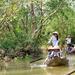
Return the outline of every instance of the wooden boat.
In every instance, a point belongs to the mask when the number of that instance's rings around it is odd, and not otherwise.
[[[60,57],[56,56],[51,59],[47,59],[45,62],[46,65],[49,66],[61,66],[66,65],[64,66],[68,65],[68,61],[66,57]],[[50,47],[49,46],[48,51],[59,51],[61,49],[58,47],[54,48],[56,47],[52,48],[54,47]]]
[[[46,64],[48,66],[65,66],[63,65],[67,66],[68,64],[68,60],[65,58],[54,57],[54,59],[48,60]]]

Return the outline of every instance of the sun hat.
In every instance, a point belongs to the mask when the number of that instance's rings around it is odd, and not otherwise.
[[[52,33],[54,34],[58,34],[58,32],[56,31],[54,32]]]

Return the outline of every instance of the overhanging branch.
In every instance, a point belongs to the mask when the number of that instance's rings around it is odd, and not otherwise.
[[[59,6],[58,5],[57,9],[55,9],[52,13],[48,13],[50,14],[46,19],[42,21],[42,25],[37,29],[34,31],[34,33],[33,37],[35,37],[35,34],[40,32],[41,28],[47,24],[44,24],[49,18],[50,17],[54,15],[54,14],[58,12],[58,11],[61,7],[63,3],[62,1]],[[40,23],[41,22],[37,23],[40,24]]]

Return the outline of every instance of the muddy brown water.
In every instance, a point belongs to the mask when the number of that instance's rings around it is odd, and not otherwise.
[[[8,70],[10,71],[6,70],[0,71],[0,75],[66,75],[70,72],[74,70],[75,70],[75,55],[69,55],[68,54],[67,59],[69,59],[69,66],[65,66],[55,67],[46,67],[48,66],[41,64],[43,63],[45,59],[41,60],[35,62],[30,64],[30,68],[26,69],[22,69]],[[70,75],[75,75],[75,73],[74,73]]]

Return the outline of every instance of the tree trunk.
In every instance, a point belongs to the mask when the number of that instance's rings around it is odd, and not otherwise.
[[[41,29],[42,31],[43,21],[43,1],[41,0],[41,4],[40,2],[41,6],[40,5],[41,13],[41,28],[40,32],[42,32]]]
[[[32,23],[30,24],[32,24],[31,29],[32,27],[32,35],[34,33],[35,29],[35,18],[34,7],[33,1],[31,0],[31,5],[30,3],[31,9],[31,19]]]

